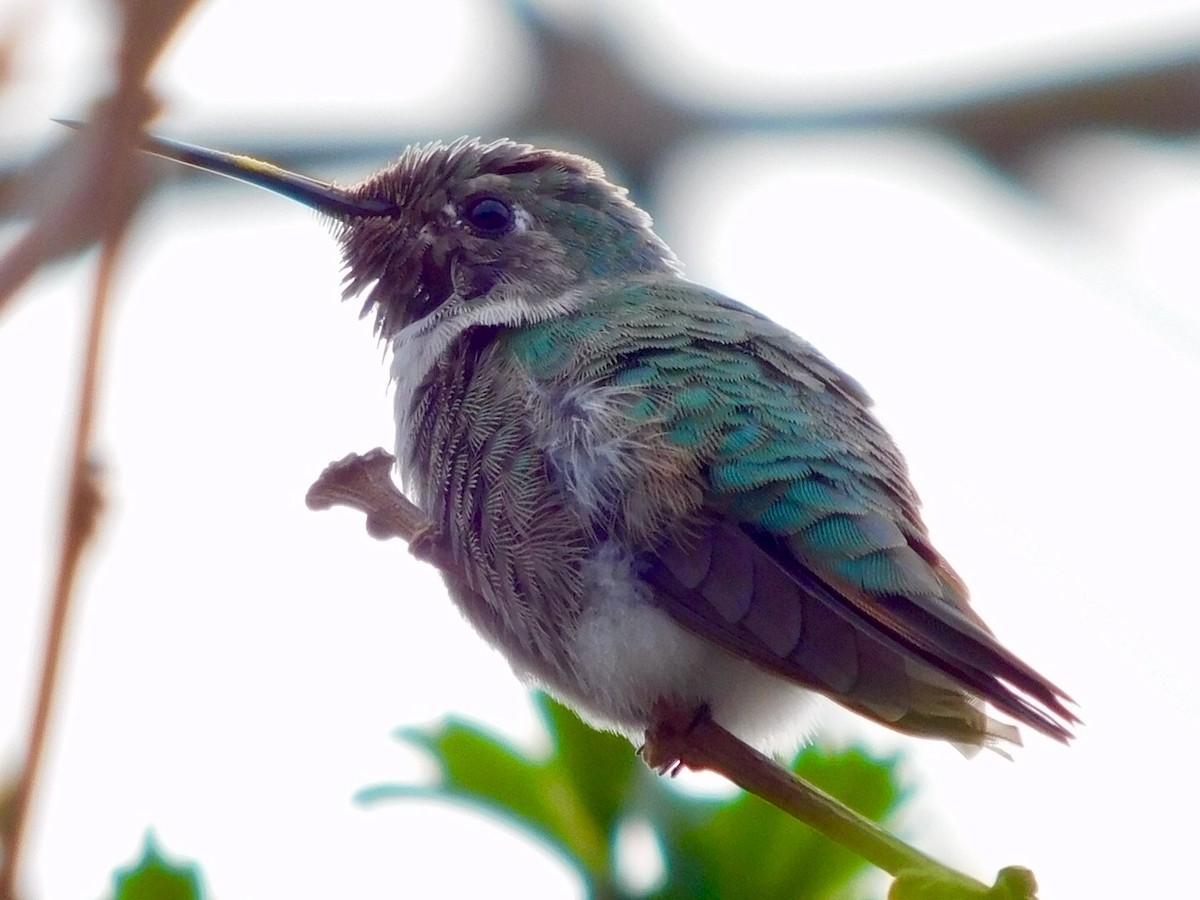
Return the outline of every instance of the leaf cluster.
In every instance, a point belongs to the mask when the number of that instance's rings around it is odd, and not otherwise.
[[[816,898],[843,896],[850,883],[866,870],[863,860],[801,823],[747,793],[730,800],[687,796],[645,767],[623,738],[594,731],[566,708],[541,695],[536,706],[552,742],[552,754],[540,760],[462,720],[452,719],[431,729],[402,729],[398,738],[429,753],[440,765],[442,777],[432,784],[386,784],[364,790],[358,797],[365,804],[396,799],[432,798],[482,810],[549,846],[578,872],[591,897],[701,898],[742,896]],[[895,777],[896,760],[875,760],[858,748],[832,752],[808,747],[794,760],[794,770],[804,779],[824,789],[867,817],[880,821],[894,811],[904,797]],[[628,888],[618,836],[632,822],[646,823],[654,835],[664,872],[659,883],[645,893]]]

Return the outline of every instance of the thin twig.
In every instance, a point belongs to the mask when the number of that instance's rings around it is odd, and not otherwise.
[[[396,459],[381,448],[375,448],[364,455],[352,454],[328,465],[306,494],[306,504],[312,510],[322,510],[341,505],[366,513],[368,534],[378,539],[400,538],[409,544],[410,550],[419,558],[440,568],[449,569],[454,566],[453,560],[438,539],[438,531],[419,508],[406,498],[396,487],[390,476]]]
[[[59,561],[46,630],[39,684],[22,768],[17,779],[14,804],[15,816],[10,839],[0,871],[0,899],[13,900],[16,896],[16,878],[28,830],[33,797],[42,763],[61,665],[62,651],[79,564],[103,507],[100,473],[90,454],[101,365],[102,340],[112,281],[121,245],[121,233],[113,232],[104,240],[96,277],[86,341]]]
[[[396,460],[382,448],[375,448],[364,455],[350,454],[338,461],[329,464],[306,494],[306,504],[312,510],[322,510],[341,505],[359,510],[367,515],[367,527],[370,534],[379,539],[397,537],[407,542],[412,540],[427,522],[425,515],[395,488],[390,473]]]
[[[17,900],[17,882],[53,711],[73,593],[82,555],[95,528],[102,506],[99,473],[91,458],[104,328],[113,278],[127,224],[139,204],[141,192],[133,160],[134,139],[157,105],[145,87],[146,76],[196,0],[112,0],[123,26],[114,61],[115,90],[96,105],[95,127],[71,139],[71,148],[28,174],[39,195],[52,199],[31,228],[0,262],[0,309],[35,270],[61,256],[99,241],[101,249],[86,339],[59,561],[48,615],[39,683],[22,767],[16,778],[0,874],[0,900]]]
[[[741,741],[706,715],[676,731],[659,727],[648,733],[643,755],[654,768],[669,768],[675,760],[689,768],[713,770],[896,877],[888,896],[895,900],[1032,900],[1037,886],[1029,870],[1014,866],[1001,871],[992,888],[945,866],[908,845],[826,793],[804,781]],[[327,509],[340,504],[366,513],[369,534],[380,539],[396,537],[406,540],[420,557],[444,569],[452,569],[456,563],[440,548],[432,522],[397,489],[389,474],[395,459],[379,447],[362,456],[353,453],[329,465],[309,490],[306,500],[311,509]]]

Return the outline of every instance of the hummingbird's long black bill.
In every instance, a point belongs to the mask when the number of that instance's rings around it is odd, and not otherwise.
[[[360,198],[337,186],[288,171],[269,163],[245,156],[227,153],[150,135],[145,135],[140,148],[148,153],[264,188],[297,201],[309,207],[338,218],[368,217],[394,214],[398,210],[394,204],[375,198]],[[78,130],[86,127],[86,123],[72,120],[56,119],[59,123]]]

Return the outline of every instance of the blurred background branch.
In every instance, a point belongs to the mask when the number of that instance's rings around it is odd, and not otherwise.
[[[51,722],[73,596],[82,557],[103,511],[103,473],[93,451],[93,433],[101,381],[104,326],[125,228],[139,201],[136,141],[154,106],[145,84],[151,68],[192,3],[151,0],[116,0],[116,12],[123,26],[115,57],[115,89],[93,108],[93,126],[80,136],[69,136],[52,160],[21,176],[30,195],[55,201],[37,211],[34,224],[0,261],[0,309],[35,270],[67,253],[99,241],[101,248],[82,356],[73,447],[66,477],[67,486],[58,567],[48,605],[40,675],[23,760],[10,795],[11,814],[5,818],[0,865],[0,899],[18,898],[18,879]]]
[[[83,136],[63,134],[47,153],[24,167],[4,173],[0,196],[7,210],[21,212],[35,220],[23,236],[0,260],[0,312],[31,274],[42,265],[74,253],[120,232],[138,205],[144,189],[144,162],[130,151],[144,125],[156,113],[156,104],[145,84],[152,67],[195,0],[112,0],[115,16],[121,24],[113,62],[114,86],[111,93],[95,102],[89,118],[93,126]]]
[[[529,90],[495,131],[523,140],[551,134],[602,152],[631,185],[647,188],[666,158],[686,141],[710,139],[722,133],[773,134],[868,128],[915,129],[939,134],[967,148],[981,161],[1036,195],[1043,186],[1030,178],[1029,160],[1065,137],[1110,130],[1163,138],[1191,138],[1200,133],[1200,42],[1185,41],[1165,51],[1157,47],[1121,47],[1068,67],[1014,77],[1007,74],[927,95],[890,101],[859,100],[841,107],[828,105],[767,113],[705,107],[665,92],[630,61],[629,52],[599,15],[568,20],[530,0],[513,0],[505,5],[531,48],[530,68],[536,73]],[[390,159],[407,143],[444,138],[444,133],[389,129],[386,123],[373,122],[358,135],[347,135],[343,129],[314,129],[276,117],[269,134],[242,131],[236,123],[207,122],[197,140],[207,145],[233,149],[301,171]],[[120,53],[121,84],[137,85],[191,2],[144,3],[153,12],[137,14],[137,39]],[[0,160],[0,209],[11,216],[45,185],[47,174],[58,178],[72,169],[44,167],[61,149],[57,146],[29,164]],[[59,237],[60,253],[67,237],[74,248],[87,238],[69,231]],[[0,281],[2,299],[15,287],[12,273]],[[173,178],[204,179],[202,172],[172,171]],[[79,177],[78,184],[102,185],[105,179]]]

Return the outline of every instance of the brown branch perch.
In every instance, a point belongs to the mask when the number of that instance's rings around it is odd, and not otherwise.
[[[895,877],[888,898],[897,900],[1033,900],[1037,891],[1032,872],[1020,867],[1003,868],[991,888],[937,862],[742,742],[706,715],[688,727],[677,730],[661,727],[648,731],[643,755],[653,767],[663,760],[677,761],[690,769],[714,771],[808,825]],[[379,539],[398,537],[408,542],[415,555],[443,569],[454,569],[455,562],[436,540],[437,530],[424,514],[397,489],[390,475],[395,459],[380,447],[364,455],[352,454],[328,466],[308,491],[305,502],[314,511],[344,505],[367,514],[367,532]]]

